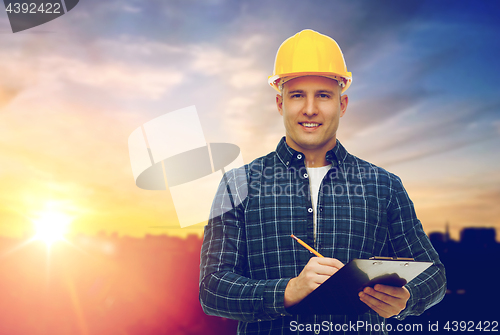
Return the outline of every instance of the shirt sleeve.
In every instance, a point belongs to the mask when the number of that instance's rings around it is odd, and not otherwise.
[[[246,242],[244,223],[244,211],[245,199],[248,193],[246,174],[242,169],[230,170],[223,178],[219,186],[213,203],[209,220],[204,232],[204,239],[201,251],[199,294],[200,303],[206,314],[224,317],[247,322],[270,320],[289,314],[284,310],[284,292],[288,282],[292,278],[286,278],[267,280],[255,280],[247,277]]]
[[[394,253],[398,257],[409,257],[413,258],[417,261],[431,261],[434,263],[430,267],[405,286],[410,291],[410,296],[405,309],[395,318],[402,320],[409,315],[420,315],[427,309],[442,300],[445,294],[446,288],[446,282],[445,269],[438,256],[416,215],[413,204],[404,188],[400,179],[396,176],[394,176],[390,201],[388,207],[389,233],[390,231],[389,241]]]

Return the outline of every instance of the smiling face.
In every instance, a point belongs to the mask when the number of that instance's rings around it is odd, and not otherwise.
[[[318,76],[304,76],[290,80],[283,85],[282,96],[277,95],[276,100],[278,111],[283,117],[286,133],[287,144],[292,148],[305,154],[310,166],[321,166],[326,165],[325,155],[327,151],[333,148],[336,142],[336,134],[340,118],[344,115],[349,100],[346,95],[340,96],[341,90],[336,80]]]

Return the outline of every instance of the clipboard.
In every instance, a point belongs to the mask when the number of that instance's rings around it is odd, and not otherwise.
[[[366,287],[372,287],[379,284],[401,287],[408,283],[434,263],[415,261],[411,258],[373,257],[369,259],[355,259],[344,266],[312,292],[299,303],[286,309],[292,314],[329,314],[334,315],[338,314],[357,315],[367,312],[370,308],[359,299],[358,293]]]

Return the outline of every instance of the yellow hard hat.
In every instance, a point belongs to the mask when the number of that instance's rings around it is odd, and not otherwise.
[[[336,80],[342,88],[342,93],[344,93],[350,85],[352,81],[352,73],[348,72],[342,52],[336,41],[327,36],[310,29],[306,29],[285,40],[281,45],[276,55],[274,67],[273,75],[268,77],[268,83],[279,92],[282,84],[291,79],[302,76],[312,75],[328,77]]]

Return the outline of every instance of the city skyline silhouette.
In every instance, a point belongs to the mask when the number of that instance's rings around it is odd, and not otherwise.
[[[0,278],[0,317],[0,333],[16,335],[59,334],[194,334],[235,334],[236,321],[205,315],[201,309],[198,298],[199,256],[202,238],[196,235],[190,235],[186,238],[162,235],[139,238],[100,233],[94,236],[76,235],[66,242],[59,242],[52,245],[49,252],[43,243],[35,242],[22,246],[23,239],[0,238],[0,270],[3,274]],[[500,258],[500,245],[496,240],[496,230],[492,228],[471,228],[462,229],[461,240],[452,240],[446,231],[429,233],[430,238],[446,268],[448,287],[447,293],[443,301],[424,312],[423,316],[406,318],[402,323],[423,324],[436,320],[491,320],[497,316],[489,301],[498,297],[488,284],[490,278],[495,278]],[[388,319],[388,323],[397,324],[398,320]],[[469,270],[463,270],[466,263]]]

